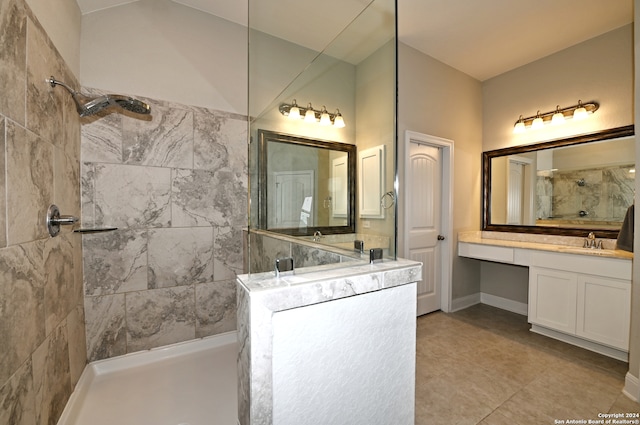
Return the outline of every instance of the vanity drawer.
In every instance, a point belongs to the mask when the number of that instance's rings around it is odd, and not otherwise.
[[[588,274],[618,279],[631,280],[632,268],[632,262],[625,259],[587,255],[563,253],[547,252],[536,251],[532,253],[530,265],[554,269]]]
[[[514,248],[489,245],[460,242],[458,245],[458,255],[464,257],[506,263],[514,263]]]

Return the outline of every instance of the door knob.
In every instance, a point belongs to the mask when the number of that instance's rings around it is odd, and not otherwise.
[[[445,240],[445,236],[441,235],[438,235],[437,238],[437,240]]]

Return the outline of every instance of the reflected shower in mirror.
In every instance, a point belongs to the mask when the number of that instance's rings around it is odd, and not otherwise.
[[[633,125],[586,135],[537,144],[490,151],[483,154],[484,211],[483,230],[555,234],[584,236],[585,232],[594,231],[601,237],[616,238],[628,208],[634,201],[635,161],[635,143]]]
[[[258,186],[259,196],[259,228],[292,235],[312,235],[318,231],[324,234],[355,233],[355,179],[356,145],[318,140],[268,131],[258,130],[259,146],[258,158],[259,164]]]

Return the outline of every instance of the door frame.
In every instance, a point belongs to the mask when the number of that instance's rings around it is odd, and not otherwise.
[[[454,244],[453,237],[453,192],[454,141],[409,130],[405,130],[404,156],[403,161],[405,186],[408,179],[409,169],[410,144],[413,141],[442,149],[442,174],[441,233],[445,238],[441,243],[441,278],[440,299],[441,311],[449,313],[452,308],[452,264]],[[408,220],[409,212],[405,202],[403,204],[403,216],[405,225],[403,229],[403,252],[407,253],[409,249],[408,245],[409,241],[406,234],[406,224]]]

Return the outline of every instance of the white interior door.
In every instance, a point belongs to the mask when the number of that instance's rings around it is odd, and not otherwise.
[[[523,211],[524,189],[524,165],[519,162],[509,160],[508,165],[508,172],[509,176],[508,180],[507,213],[507,224],[512,225],[519,225],[523,224]]]
[[[408,252],[404,252],[409,259],[422,262],[422,281],[418,283],[418,299],[417,314],[422,315],[440,309],[441,303],[440,291],[441,287],[441,251],[439,242],[441,237],[442,175],[442,148],[423,144],[412,140],[409,146],[409,154],[406,181],[407,192],[406,207],[407,209],[406,236],[408,244]]]
[[[269,212],[268,217],[268,228],[286,228],[309,227],[314,225],[315,217],[313,211],[315,207],[315,174],[313,170],[278,172],[274,173],[274,186],[272,192],[276,200],[268,205],[274,205],[274,210]]]

